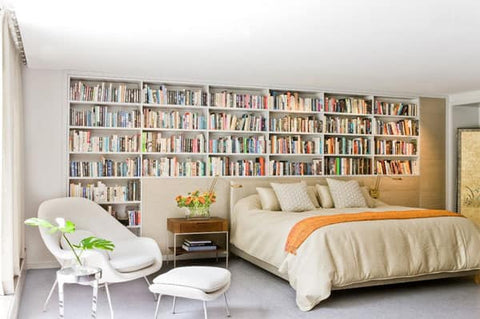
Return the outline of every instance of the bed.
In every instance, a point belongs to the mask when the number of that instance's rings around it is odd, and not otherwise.
[[[233,253],[255,264],[288,281],[296,291],[296,303],[300,310],[308,311],[330,296],[331,290],[352,288],[440,278],[458,276],[476,275],[480,267],[480,231],[470,220],[460,217],[442,217],[399,220],[383,220],[336,224],[321,228],[313,232],[298,249],[295,254],[285,252],[285,243],[292,227],[303,219],[320,214],[358,213],[366,210],[376,212],[413,210],[408,207],[384,205],[380,203],[374,208],[318,209],[300,213],[276,212],[263,210],[254,186],[246,188],[237,186],[232,187],[230,200],[231,248]]]

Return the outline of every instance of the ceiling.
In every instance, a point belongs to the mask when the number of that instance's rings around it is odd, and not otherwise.
[[[12,0],[9,4],[16,12],[30,68],[74,70],[193,82],[300,89],[316,89],[439,96],[480,89],[480,1],[472,0],[441,1],[429,0],[328,0],[324,1],[258,0],[227,1],[223,0],[131,1],[84,0],[80,1],[52,0]]]

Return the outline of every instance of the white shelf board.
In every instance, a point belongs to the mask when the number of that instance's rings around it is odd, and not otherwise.
[[[111,131],[134,131],[139,132],[143,129],[141,128],[134,128],[114,127],[103,127],[85,126],[69,126],[69,129],[72,130],[88,130]]]
[[[110,106],[114,106],[133,107],[137,107],[141,106],[141,103],[135,103],[117,102],[113,102],[93,101],[81,101],[69,100],[69,103],[75,105],[75,104],[80,105],[95,105]]]
[[[128,180],[135,179],[139,179],[142,178],[138,176],[134,177],[120,177],[114,176],[116,177],[69,177],[69,180]]]

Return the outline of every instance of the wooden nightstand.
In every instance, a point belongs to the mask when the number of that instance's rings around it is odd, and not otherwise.
[[[177,256],[187,254],[198,254],[215,253],[217,258],[222,255],[226,260],[226,268],[228,268],[228,261],[229,253],[228,249],[229,239],[229,235],[228,231],[229,225],[227,219],[216,217],[210,217],[212,218],[202,220],[179,218],[167,218],[167,230],[173,234],[173,246],[169,248],[173,251],[173,257],[174,269],[176,266],[176,260]],[[192,252],[183,250],[180,242],[180,246],[177,245],[177,236],[199,235],[203,235],[212,234],[223,234],[225,237],[225,248],[219,247],[215,250],[211,251],[198,251]]]

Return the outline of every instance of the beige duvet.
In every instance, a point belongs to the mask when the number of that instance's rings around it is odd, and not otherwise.
[[[296,255],[288,254],[283,249],[291,227],[304,218],[320,214],[352,213],[366,211],[408,210],[412,208],[393,206],[371,208],[325,209],[300,213],[291,213],[262,211],[258,195],[252,195],[241,200],[236,204],[231,217],[231,243],[245,252],[278,268],[281,273],[288,274],[290,284],[296,291],[296,301],[299,308],[304,311],[308,311],[323,300],[329,297],[331,289],[367,281],[400,278],[445,272],[455,272],[480,269],[480,230],[466,218],[448,217],[414,219],[408,220],[390,220],[370,221],[336,224],[321,228],[314,232],[299,248]]]

